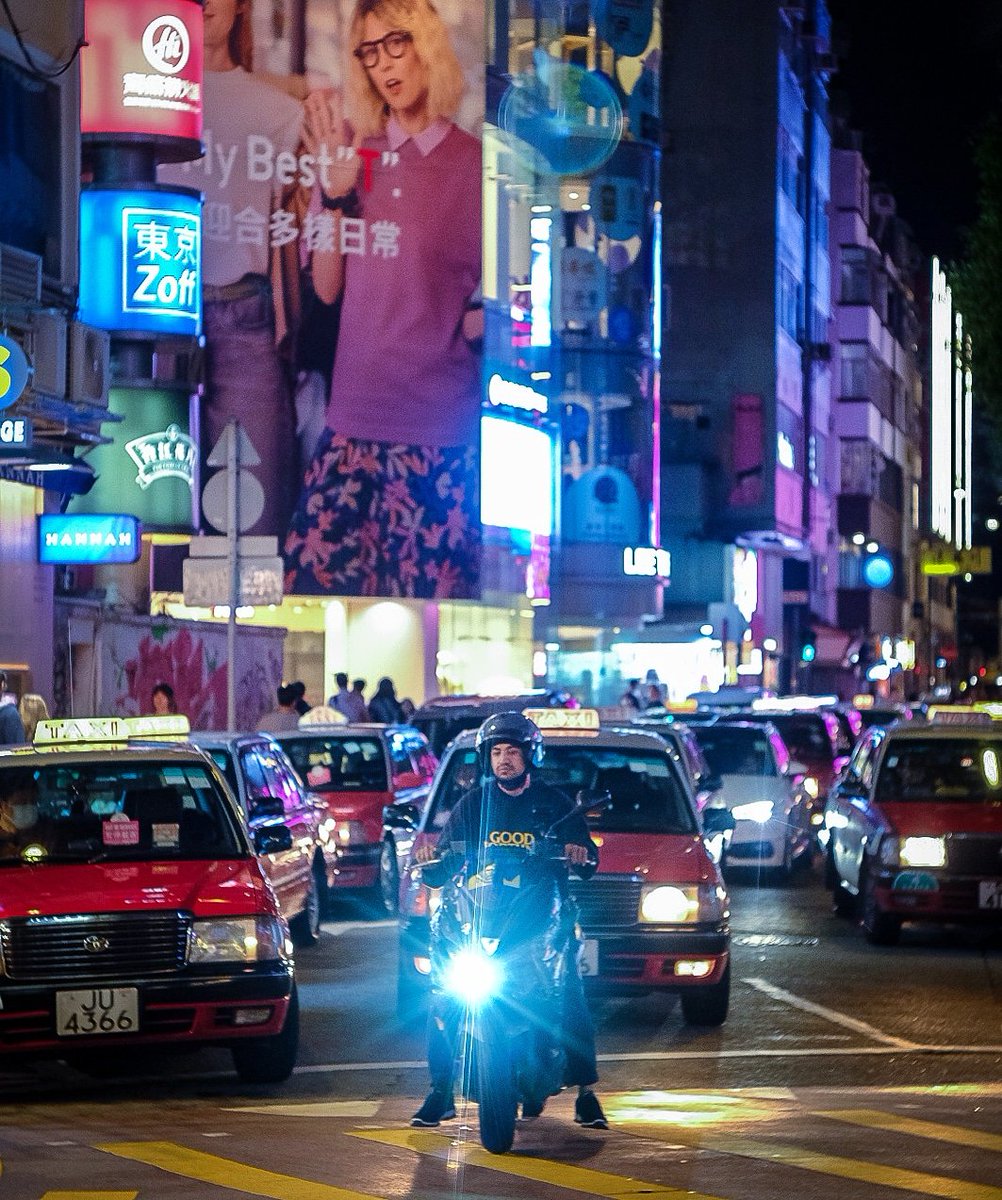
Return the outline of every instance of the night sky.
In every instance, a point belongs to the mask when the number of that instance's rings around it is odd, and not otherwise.
[[[910,224],[921,248],[949,260],[962,255],[962,228],[975,220],[975,179],[970,140],[990,111],[1002,111],[1002,0],[828,0],[840,69],[832,79],[833,100],[847,105],[851,125],[864,132],[864,150],[874,182],[885,184],[897,199],[899,214]]]

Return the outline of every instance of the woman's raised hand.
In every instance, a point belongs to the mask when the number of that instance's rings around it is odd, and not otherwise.
[[[347,195],[356,185],[362,161],[356,153],[344,115],[341,93],[336,89],[321,89],[309,93],[304,102],[304,124],[303,139],[308,152],[318,158],[326,151],[325,157],[330,162],[317,164],[318,177],[324,193],[331,199]]]

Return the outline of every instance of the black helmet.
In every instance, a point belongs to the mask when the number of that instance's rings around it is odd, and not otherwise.
[[[542,735],[537,725],[521,712],[510,711],[496,714],[485,720],[478,730],[475,743],[482,769],[488,773],[490,769],[489,757],[492,746],[499,743],[513,744],[522,748],[527,766],[539,767],[543,763],[544,749]]]

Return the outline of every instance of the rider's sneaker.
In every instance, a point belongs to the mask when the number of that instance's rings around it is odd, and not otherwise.
[[[419,1109],[411,1119],[410,1125],[414,1127],[437,1127],[441,1121],[454,1118],[456,1114],[453,1098],[451,1094],[432,1089]]]
[[[521,1111],[520,1120],[525,1121],[534,1120],[541,1115],[545,1107],[546,1099],[542,1099],[527,1101],[523,1100],[521,1107]]]
[[[574,1121],[584,1127],[603,1129],[608,1129],[608,1123],[598,1098],[593,1091],[588,1091],[576,1097]]]

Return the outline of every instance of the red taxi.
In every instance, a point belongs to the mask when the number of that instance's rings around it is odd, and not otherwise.
[[[987,714],[968,711],[956,721],[870,729],[860,740],[844,773],[831,791],[825,811],[826,876],[838,913],[859,915],[868,941],[886,945],[897,942],[904,922],[984,924],[998,929],[1002,924],[1002,727]]]
[[[423,809],[438,762],[421,732],[407,725],[360,725],[312,726],[274,736],[288,756],[304,785],[327,804],[326,833],[335,858],[331,882],[332,889],[378,889],[388,910],[395,913],[399,888],[397,857],[392,827],[384,830],[384,810],[407,806],[418,814]]]
[[[582,967],[589,989],[615,994],[662,990],[678,992],[686,1022],[719,1026],[727,1017],[730,986],[729,901],[718,868],[706,848],[690,785],[675,755],[658,733],[601,727],[597,711],[586,709],[527,710],[544,734],[545,758],[539,773],[571,798],[583,789],[609,792],[610,804],[587,818],[601,857],[598,871],[589,881],[570,879],[585,939]],[[422,883],[420,871],[409,867],[402,880],[397,1004],[402,1016],[419,1006],[428,975],[429,916],[438,894]],[[469,788],[480,784],[474,731],[459,735],[447,748],[425,813],[412,831],[413,846],[434,845],[452,807]]]
[[[216,1044],[230,1047],[237,1073],[247,1082],[278,1082],[292,1074],[298,1049],[299,1017],[288,928],[256,855],[289,848],[289,830],[263,831],[253,845],[223,779],[208,757],[187,742],[186,717],[100,718],[39,722],[33,746],[0,751],[0,860],[4,884],[0,897],[0,1054],[53,1054],[86,1068],[120,1058],[135,1062],[143,1046]]]

